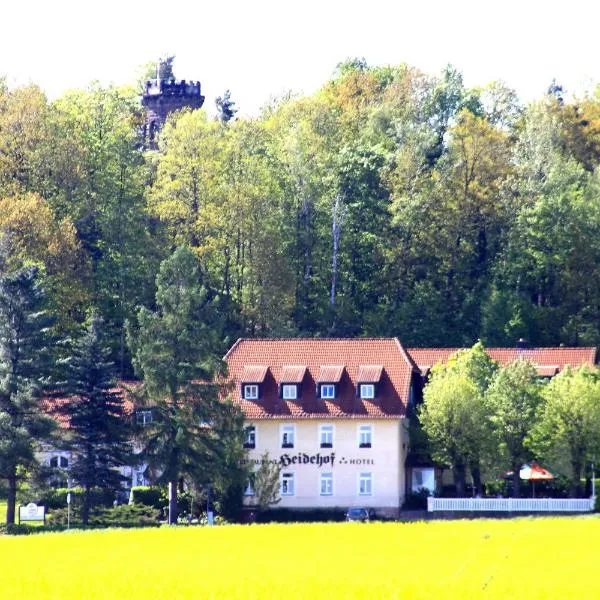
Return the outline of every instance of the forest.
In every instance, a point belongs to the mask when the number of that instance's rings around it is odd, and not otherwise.
[[[108,333],[111,356],[123,378],[133,377],[132,354],[127,344],[126,323],[135,321],[139,307],[156,310],[156,280],[160,264],[183,245],[193,250],[223,319],[220,353],[240,336],[397,336],[407,346],[470,346],[479,338],[488,346],[513,345],[521,336],[534,345],[597,345],[600,341],[600,188],[596,168],[600,160],[600,91],[572,99],[553,81],[544,96],[526,105],[501,81],[479,88],[467,88],[459,71],[450,66],[435,76],[409,66],[370,66],[358,58],[341,63],[323,87],[311,96],[287,95],[268,102],[256,118],[234,117],[229,96],[227,118],[209,118],[204,109],[174,113],[161,132],[157,151],[145,151],[141,139],[143,120],[139,85],[104,87],[97,83],[50,101],[36,85],[11,88],[0,79],[0,232],[4,245],[3,272],[34,263],[42,274],[57,337],[67,337],[78,330],[92,312],[101,318]]]

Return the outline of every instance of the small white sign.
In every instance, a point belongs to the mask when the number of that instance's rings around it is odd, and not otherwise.
[[[45,515],[45,506],[39,506],[34,503],[30,503],[25,506],[19,506],[19,521],[44,521]]]

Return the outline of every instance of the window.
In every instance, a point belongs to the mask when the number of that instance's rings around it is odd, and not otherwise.
[[[250,481],[248,481],[246,487],[244,491],[244,496],[254,496],[255,494],[254,490]]]
[[[320,395],[321,399],[334,399],[335,397],[335,385],[333,384],[322,384],[320,387]]]
[[[67,458],[63,456],[55,456],[50,459],[50,467],[52,468],[67,469],[69,464],[69,462]]]
[[[333,495],[333,473],[322,473],[320,479],[320,496],[329,496]]]
[[[244,385],[243,388],[243,395],[244,399],[254,400],[258,399],[258,385],[254,384],[250,384],[252,385]]]
[[[282,387],[282,395],[283,399],[292,400],[297,399],[297,385],[284,384]]]
[[[256,447],[256,430],[255,426],[251,425],[252,426],[247,426],[244,430],[244,448],[253,449]]]
[[[147,482],[143,472],[137,472],[139,473],[135,473],[134,480],[134,485],[138,486],[142,486],[146,485]]]
[[[359,473],[359,496],[372,496],[372,473]]]
[[[281,429],[281,448],[294,448],[295,428],[293,425],[283,425]]]
[[[375,398],[375,388],[374,384],[361,384],[360,387],[360,398],[365,399],[371,399]]]
[[[152,410],[137,410],[136,413],[136,421],[138,425],[144,426],[152,422]]]
[[[359,448],[372,448],[372,436],[373,438],[372,429],[372,425],[359,425]]]
[[[320,448],[333,448],[333,437],[334,429],[333,425],[320,425],[320,431],[319,435],[320,441]]]
[[[293,496],[295,492],[294,479],[294,473],[287,472],[282,474],[281,485],[281,489],[280,496]]]

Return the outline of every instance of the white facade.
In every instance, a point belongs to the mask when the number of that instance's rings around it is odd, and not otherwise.
[[[365,420],[335,418],[330,420],[305,419],[299,420],[263,419],[247,422],[246,426],[254,428],[254,447],[248,450],[248,460],[257,468],[266,452],[271,460],[276,461],[281,465],[280,486],[280,501],[276,507],[298,509],[363,507],[372,508],[383,514],[396,515],[404,500],[405,484],[404,464],[408,447],[407,419]],[[252,496],[246,496],[246,504],[252,505]]]

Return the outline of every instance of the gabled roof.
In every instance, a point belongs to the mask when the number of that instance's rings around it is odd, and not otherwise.
[[[306,365],[297,366],[286,365],[282,367],[281,383],[298,384],[302,383],[306,372]]]
[[[414,369],[412,361],[396,338],[367,338],[345,339],[288,338],[284,339],[239,339],[225,356],[228,367],[229,378],[234,383],[231,394],[234,402],[239,405],[248,419],[295,419],[312,418],[321,419],[342,418],[397,419],[405,415],[409,396],[411,379]],[[263,384],[259,400],[242,399],[239,384],[246,365],[266,365],[270,368]],[[360,367],[375,367],[381,374],[376,399],[370,400],[355,397]],[[296,400],[284,400],[279,398],[278,385],[291,376],[291,365],[305,365],[301,396]],[[339,384],[335,400],[325,400],[317,397],[316,386],[317,381]]]
[[[321,365],[319,371],[316,381],[320,383],[339,383],[342,377],[344,370],[344,365]]]
[[[506,365],[522,356],[528,359],[538,368],[538,373],[542,376],[551,376],[562,370],[567,366],[577,367],[584,365],[594,366],[596,359],[596,347],[552,347],[534,348],[486,348],[486,352],[492,359],[497,361],[502,365]],[[412,348],[407,350],[423,375],[426,375],[433,365],[440,363],[444,363],[461,348]]]
[[[381,378],[383,370],[383,365],[361,365],[358,372],[357,381],[359,383],[378,383]]]
[[[264,365],[245,365],[240,381],[243,383],[263,383],[266,376],[268,370],[268,366]]]

